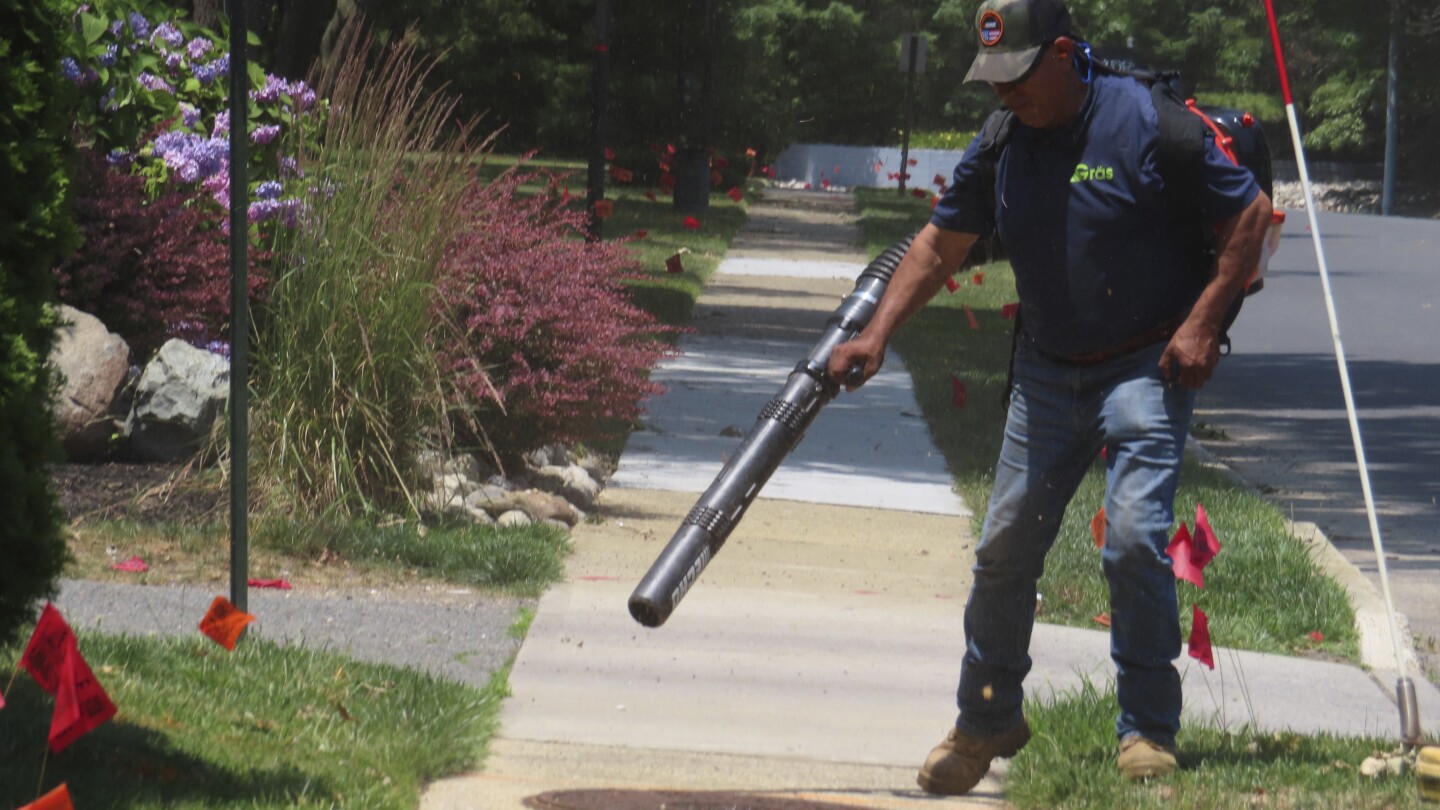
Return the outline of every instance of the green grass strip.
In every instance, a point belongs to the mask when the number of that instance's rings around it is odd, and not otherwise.
[[[162,639],[80,633],[80,648],[120,713],[60,754],[47,756],[46,738],[55,701],[22,672],[5,695],[7,706],[0,713],[0,806],[15,807],[35,800],[37,785],[47,791],[65,782],[77,808],[277,808],[282,807],[415,808],[426,782],[473,768],[495,728],[499,703],[507,693],[508,665],[483,690],[399,667],[361,662],[337,654],[275,644],[252,636],[231,653],[199,637]],[[12,673],[23,646],[0,650],[0,659]]]
[[[1028,746],[1011,762],[1006,778],[1006,800],[1018,808],[1089,810],[1184,808],[1188,810],[1220,810],[1232,808],[1339,808],[1367,810],[1420,807],[1413,773],[1369,779],[1358,775],[1360,762],[1376,751],[1393,751],[1395,746],[1382,740],[1260,731],[1247,726],[1226,731],[1217,723],[1197,723],[1184,725],[1177,740],[1179,771],[1165,778],[1139,783],[1128,782],[1117,769],[1114,721],[1118,708],[1112,683],[1103,691],[1088,683],[1050,703],[1029,702],[1026,711],[1035,734]]]
[[[1176,501],[1176,518],[1194,527],[1195,504],[1203,504],[1224,549],[1205,571],[1207,587],[1203,591],[1185,582],[1177,583],[1185,633],[1189,631],[1190,604],[1198,604],[1209,617],[1213,642],[1218,646],[1277,653],[1316,653],[1356,661],[1359,651],[1353,613],[1342,586],[1325,577],[1305,544],[1293,536],[1276,506],[1239,487],[1224,474],[1187,459]],[[897,333],[894,344],[913,378],[917,399],[963,499],[977,511],[974,535],[979,536],[1003,433],[1005,414],[1002,406],[1013,324],[999,315],[1003,304],[1017,300],[1012,270],[1003,262],[969,268],[955,277],[962,286],[953,294],[943,290]],[[1103,502],[1104,469],[1097,463],[1080,487],[1067,512],[1040,585],[1042,621],[1095,629],[1094,617],[1108,610],[1108,588],[1088,525]],[[929,215],[926,202],[884,190],[857,190],[866,250],[873,254],[920,227]],[[962,380],[968,389],[968,405],[959,409],[952,403],[952,374]],[[979,328],[971,330],[964,310],[968,306]]]

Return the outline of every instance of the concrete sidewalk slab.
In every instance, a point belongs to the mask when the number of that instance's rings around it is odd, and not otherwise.
[[[814,279],[844,279],[853,282],[866,267],[866,263],[845,263],[841,262],[768,258],[726,258],[717,270],[718,274],[741,276],[775,276]]]
[[[688,335],[680,343],[683,355],[663,363],[651,376],[667,388],[666,393],[647,401],[644,427],[633,434],[609,486],[701,493],[710,485],[766,403],[781,389],[796,363],[806,357],[810,344]],[[880,375],[858,393],[837,398],[818,414],[804,438],[763,489],[764,497],[832,504],[962,515],[970,512],[953,490],[948,469],[930,437],[906,373]],[[903,363],[892,352],[887,359],[889,369],[903,370]]]

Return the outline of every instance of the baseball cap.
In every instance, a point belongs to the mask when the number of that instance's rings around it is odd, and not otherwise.
[[[1023,77],[1031,68],[1046,45],[1059,36],[1073,34],[1070,14],[1061,0],[985,0],[978,9],[975,21],[979,45],[979,51],[964,80],[1000,83],[1015,81]]]

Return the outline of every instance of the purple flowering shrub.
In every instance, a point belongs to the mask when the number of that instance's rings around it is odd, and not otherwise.
[[[112,168],[102,156],[84,150],[74,196],[74,216],[84,238],[82,248],[55,269],[61,300],[92,314],[125,339],[138,356],[146,356],[175,336],[197,345],[228,340],[229,298],[229,252],[212,216],[202,201],[180,189],[170,189],[151,200],[142,178]],[[266,252],[251,252],[250,288],[252,300],[261,300],[267,286]]]
[[[632,303],[624,283],[638,268],[623,244],[584,241],[586,213],[566,208],[556,193],[520,197],[518,187],[536,176],[512,170],[487,184],[473,184],[456,214],[464,225],[450,247],[436,281],[438,320],[455,326],[463,337],[438,340],[442,372],[449,383],[448,408],[471,418],[458,420],[456,442],[473,446],[491,445],[505,459],[547,443],[591,440],[616,434],[642,413],[641,399],[661,389],[646,376],[657,361],[673,352],[665,338],[674,331]]]
[[[202,345],[225,336],[222,327],[228,317],[228,288],[214,282],[224,277],[230,206],[228,80],[230,59],[224,39],[183,19],[181,10],[155,0],[94,0],[72,8],[69,50],[57,70],[73,86],[75,137],[81,146],[105,157],[115,172],[102,173],[91,165],[81,182],[80,219],[97,223],[84,229],[89,245],[57,272],[63,301],[96,314],[142,349],[174,335]],[[286,144],[300,141],[318,128],[325,105],[306,84],[252,70],[248,124],[251,244],[274,244],[277,233],[300,223],[307,184]],[[144,255],[103,249],[120,237],[103,222],[130,221],[130,238],[145,246]],[[258,266],[252,277],[263,283],[270,252],[250,250]],[[119,182],[116,172],[133,176],[139,184]],[[117,291],[118,298],[94,294],[94,290]],[[113,325],[100,311],[110,312],[119,320]],[[178,290],[183,282],[197,285],[195,290]]]

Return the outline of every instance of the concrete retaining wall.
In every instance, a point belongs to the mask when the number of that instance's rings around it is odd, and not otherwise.
[[[897,148],[848,146],[821,144],[795,144],[783,151],[773,164],[778,180],[808,182],[818,189],[826,179],[839,186],[895,187],[898,182],[887,175],[900,171],[901,150]],[[918,187],[933,191],[938,190],[933,178],[938,174],[949,183],[962,152],[948,150],[910,149],[909,158],[917,163],[910,168],[907,189]]]

